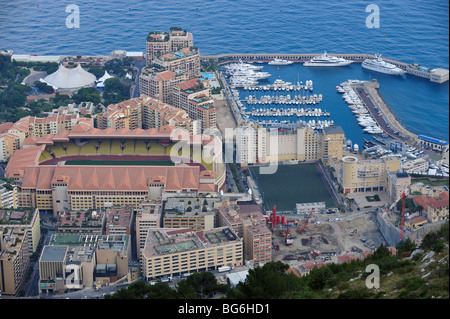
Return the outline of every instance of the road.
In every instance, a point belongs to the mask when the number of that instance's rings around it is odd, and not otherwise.
[[[139,77],[141,73],[142,68],[146,65],[146,61],[144,60],[135,60],[137,61],[133,62],[133,67],[135,70],[135,84],[132,86],[131,91],[131,95],[130,93],[131,98],[135,98],[140,96],[139,83]]]

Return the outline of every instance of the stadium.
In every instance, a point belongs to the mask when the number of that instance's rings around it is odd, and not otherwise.
[[[174,126],[165,126],[160,129],[118,129],[97,129],[79,123],[70,131],[62,131],[54,135],[49,134],[40,138],[30,137],[25,140],[23,149],[18,150],[11,158],[6,168],[6,176],[17,183],[17,201],[19,206],[31,206],[43,211],[52,211],[55,215],[62,211],[100,209],[112,205],[138,205],[142,200],[162,198],[171,194],[214,196],[225,187],[225,166],[220,158],[221,154],[214,154],[211,150],[211,140],[205,142],[198,136],[190,136],[184,143],[184,147],[179,149],[180,141],[185,140],[181,135],[176,139],[171,137]]]

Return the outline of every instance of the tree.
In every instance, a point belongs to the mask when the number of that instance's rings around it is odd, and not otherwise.
[[[217,293],[222,292],[222,293],[226,291],[226,286],[218,284],[216,278],[213,273],[209,272],[198,272],[188,276],[186,280],[186,285],[191,287],[192,289],[185,288],[185,292],[190,292],[194,291],[197,296],[201,299],[209,298],[213,297]]]
[[[48,94],[54,93],[54,90],[52,86],[50,86],[43,82],[39,81],[35,81],[33,85],[41,91]]]
[[[403,253],[406,252],[410,252],[414,251],[417,247],[416,243],[409,238],[408,238],[405,240],[400,242],[397,246],[397,253],[399,256]]]
[[[235,293],[231,293],[227,296],[231,298],[244,299],[264,299],[287,298],[295,296],[307,288],[301,280],[293,274],[287,274],[286,272],[289,266],[278,261],[279,262],[270,262],[265,264],[261,267],[257,267],[250,269],[245,281],[239,285]]]

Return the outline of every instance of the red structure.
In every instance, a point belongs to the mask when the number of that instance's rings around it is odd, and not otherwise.
[[[305,230],[309,220],[312,214],[312,211],[308,216],[304,225],[300,230],[300,228],[296,231],[300,234],[302,234]]]
[[[405,214],[405,210],[406,196],[404,192],[402,195],[402,201],[401,214],[401,218],[400,231],[401,229],[400,236],[400,240],[403,241],[404,239],[404,232]]]

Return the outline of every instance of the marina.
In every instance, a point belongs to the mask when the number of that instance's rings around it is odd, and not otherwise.
[[[226,77],[221,80],[227,84],[226,90],[230,105],[238,126],[248,121],[260,123],[265,126],[288,127],[308,124],[312,127],[312,120],[325,122],[325,125],[337,125],[343,127],[347,137],[361,146],[365,144],[364,139],[377,143],[373,138],[377,136],[384,138],[388,137],[404,142],[408,140],[407,136],[422,134],[446,140],[448,139],[445,129],[436,131],[429,126],[421,124],[408,127],[415,119],[410,116],[421,108],[414,106],[415,100],[408,99],[410,106],[406,112],[403,100],[413,92],[422,96],[434,96],[428,100],[430,112],[436,112],[445,103],[446,95],[441,94],[448,84],[431,84],[427,80],[407,73],[400,76],[385,74],[362,68],[361,63],[353,63],[344,67],[320,67],[316,68],[304,67],[302,63],[294,63],[288,66],[269,65],[268,61],[263,63],[242,60],[237,62],[255,66],[272,75],[267,78],[259,80],[253,85],[232,86]],[[316,94],[316,104],[307,104],[308,99],[312,99]],[[352,59],[356,62],[364,62],[365,56],[358,60]],[[312,89],[304,90],[309,83]],[[401,123],[396,118],[404,118]],[[314,125],[315,129],[322,126]],[[446,125],[440,122],[436,125]],[[378,85],[380,88],[371,88]],[[319,107],[321,112],[317,113]]]

